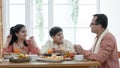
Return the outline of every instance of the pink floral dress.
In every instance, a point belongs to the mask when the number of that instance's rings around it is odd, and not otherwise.
[[[34,44],[32,44],[30,40],[26,40],[26,41],[28,45],[29,46],[24,46],[20,48],[20,53],[29,54],[39,54],[40,53],[39,50],[40,52],[39,48],[34,46]],[[3,56],[6,52],[7,53],[9,54],[15,52],[13,51],[14,49],[13,45],[9,45],[7,48],[3,48]]]

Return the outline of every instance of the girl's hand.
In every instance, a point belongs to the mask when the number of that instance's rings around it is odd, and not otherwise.
[[[32,35],[29,39],[31,40],[35,38],[33,37]]]
[[[33,36],[32,35],[29,39],[31,44],[35,47],[38,48],[38,47],[35,40]]]
[[[8,47],[10,42],[12,38],[12,36],[13,35],[9,34],[6,39],[6,41],[3,47],[3,48],[7,48]]]
[[[12,39],[12,35],[10,33],[7,37],[7,41],[5,41],[10,43],[11,39]]]

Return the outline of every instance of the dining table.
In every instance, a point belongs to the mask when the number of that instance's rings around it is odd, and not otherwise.
[[[0,68],[94,68],[100,66],[100,63],[96,61],[77,61],[73,60],[69,61],[53,62],[38,61],[33,61],[18,63],[14,62],[10,62],[8,61],[10,60],[6,59],[1,62],[0,63]]]

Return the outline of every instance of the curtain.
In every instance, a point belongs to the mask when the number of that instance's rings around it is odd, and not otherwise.
[[[3,29],[2,16],[2,0],[0,0],[0,57],[2,57],[2,52],[3,40]]]

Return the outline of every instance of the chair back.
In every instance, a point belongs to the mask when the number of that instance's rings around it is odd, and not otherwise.
[[[118,56],[120,59],[120,52],[118,52]]]

